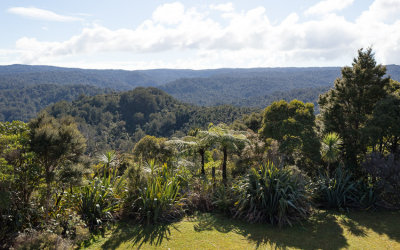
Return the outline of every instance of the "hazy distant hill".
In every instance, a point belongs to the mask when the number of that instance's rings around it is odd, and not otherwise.
[[[50,104],[63,100],[73,100],[82,94],[93,95],[110,92],[111,90],[118,91],[130,90],[140,86],[146,87],[155,86],[170,94],[179,100],[189,103],[208,106],[224,104],[231,104],[236,106],[265,107],[273,101],[281,99],[290,100],[295,98],[307,102],[316,102],[320,93],[324,92],[332,86],[334,81],[340,74],[340,67],[280,68],[219,69],[204,70],[168,69],[138,70],[134,71],[120,70],[95,70],[46,66],[10,65],[8,66],[0,66],[0,120],[9,120],[18,119],[26,121],[33,117],[39,110]],[[394,80],[400,80],[400,65],[387,65],[388,73]]]
[[[159,87],[176,98],[183,101],[200,105],[204,105],[231,104],[239,106],[249,106],[264,107],[273,101],[281,99],[290,100],[294,98],[304,101],[316,103],[319,95],[332,87],[335,79],[340,76],[340,67],[329,67],[327,68],[281,68],[259,69],[239,69],[229,74],[220,74],[205,78],[185,78],[176,80]],[[387,70],[388,74],[395,80],[400,80],[400,66],[396,65],[388,65]]]

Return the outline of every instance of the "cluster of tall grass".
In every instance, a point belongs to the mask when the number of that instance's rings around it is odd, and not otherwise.
[[[265,222],[273,224],[277,224],[281,226],[287,224],[291,225],[300,220],[307,218],[310,213],[311,204],[304,185],[299,175],[293,175],[289,169],[275,166],[272,162],[268,163],[257,168],[252,168],[246,176],[241,181],[236,188],[238,195],[237,201],[235,203],[235,216],[246,220],[250,222]]]
[[[132,215],[136,219],[147,224],[170,221],[180,217],[184,214],[184,209],[185,203],[183,202],[184,196],[182,190],[182,181],[183,177],[172,168],[165,164],[158,166],[152,161],[143,173],[146,173],[144,186],[133,186],[138,190],[130,193],[129,202],[127,205],[128,213]],[[132,182],[137,182],[137,180],[129,180]],[[143,178],[139,176],[138,178]]]

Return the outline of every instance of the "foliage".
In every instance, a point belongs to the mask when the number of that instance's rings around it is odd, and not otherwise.
[[[184,213],[184,204],[182,201],[182,195],[180,191],[181,187],[181,177],[165,164],[158,168],[153,161],[150,165],[150,175],[145,186],[139,187],[138,193],[136,199],[132,202],[131,207],[134,218],[147,224],[154,224],[161,221],[170,221],[182,216]]]
[[[71,119],[67,117],[59,120],[49,116],[45,112],[29,123],[30,131],[30,144],[31,150],[35,153],[37,162],[43,169],[46,185],[45,204],[44,204],[46,216],[46,219],[50,210],[50,200],[52,193],[52,184],[54,180],[55,172],[63,166],[79,162],[79,158],[85,152],[85,142],[84,138],[77,128],[75,122]]]
[[[191,129],[197,127],[205,130],[211,121],[230,123],[239,118],[246,113],[250,113],[253,109],[245,108],[240,108],[229,106],[207,107],[199,107],[182,103],[158,89],[154,88],[137,88],[131,91],[81,98],[70,103],[66,102],[59,102],[47,108],[47,112],[51,115],[57,117],[71,116],[75,119],[82,134],[86,137],[88,146],[88,152],[93,153],[101,152],[112,149],[126,151],[132,148],[134,142],[138,142],[145,134],[160,137],[169,137],[173,135],[180,137]]]
[[[373,182],[377,194],[378,194],[383,206],[391,208],[395,207],[398,208],[400,207],[400,160],[396,159],[395,155],[391,154],[385,157],[385,156],[377,152],[375,152],[368,155],[365,160],[361,165],[363,170],[369,175]]]
[[[136,143],[132,153],[137,157],[137,159],[144,163],[150,164],[150,161],[154,161],[158,164],[164,163],[169,161],[173,153],[170,147],[169,148],[166,142],[168,140],[165,138],[157,138],[153,136],[149,136],[147,135],[141,139],[138,143]]]
[[[114,218],[114,213],[118,208],[122,197],[118,192],[122,183],[123,179],[117,175],[117,169],[112,169],[110,170],[104,169],[104,173],[102,177],[96,177],[92,180],[90,180],[88,184],[78,188],[74,193],[72,197],[76,211],[82,216],[82,218],[92,230],[96,229],[105,223],[112,221]]]
[[[258,168],[252,168],[249,173],[237,186],[238,199],[235,205],[236,212],[235,216],[246,220],[250,222],[267,222],[273,224],[277,224],[280,226],[287,224],[291,225],[300,220],[307,218],[310,212],[310,202],[307,196],[304,184],[299,179],[299,175],[292,175],[290,170],[277,167],[272,163],[268,163]]]
[[[54,233],[49,232],[35,231],[30,232],[26,232],[19,235],[16,239],[14,245],[14,249],[33,250],[38,249],[56,249],[58,250],[71,249],[74,247],[71,241],[67,239],[62,238],[61,236]]]
[[[342,77],[336,79],[334,88],[320,96],[319,103],[326,132],[337,132],[343,140],[343,148],[345,164],[352,169],[354,174],[360,175],[360,170],[356,167],[359,166],[361,156],[366,152],[367,146],[367,138],[363,132],[369,118],[373,111],[376,104],[386,96],[386,89],[389,83],[389,78],[385,77],[386,71],[386,67],[381,65],[377,65],[371,47],[366,50],[360,49],[358,52],[358,57],[353,60],[352,67],[346,67],[342,68]]]
[[[235,195],[233,191],[233,188],[229,185],[222,184],[218,184],[214,189],[212,195],[212,203],[215,208],[215,210],[223,213],[229,215],[233,214],[232,213],[235,201]]]
[[[41,169],[39,165],[34,162],[35,156],[30,150],[29,143],[29,128],[26,123],[18,121],[13,121],[12,123],[8,122],[0,123],[0,215],[0,245],[11,235],[17,231],[40,224],[41,213],[37,210],[39,204],[32,202],[31,197],[40,182],[41,176]]]
[[[0,121],[8,121],[19,120],[27,122],[34,117],[43,109],[47,106],[63,100],[70,101],[86,96],[92,96],[111,92],[111,89],[102,89],[92,86],[80,84],[69,84],[64,86],[51,83],[47,84],[43,84],[43,83],[32,85],[28,83],[14,84],[1,84],[2,88],[0,90]]]
[[[377,151],[383,154],[387,152],[394,154],[399,154],[400,136],[400,91],[393,91],[384,98],[377,102],[372,113],[372,118],[368,122],[365,129],[364,133],[370,140],[370,144],[373,148],[373,151]]]
[[[234,178],[246,174],[250,166],[258,165],[262,165],[268,161],[274,161],[277,165],[278,161],[277,163],[272,155],[268,154],[268,152],[271,148],[257,135],[259,134],[249,131],[246,135],[247,140],[248,140],[244,148],[236,158],[230,160],[234,162],[234,166],[232,170],[232,177]]]
[[[203,136],[204,140],[208,140],[210,144],[214,144],[218,145],[223,153],[222,174],[222,179],[226,184],[227,178],[227,168],[228,152],[236,153],[240,153],[243,149],[248,141],[245,135],[245,132],[241,131],[236,131],[229,129],[229,127],[222,123],[217,125],[210,124],[208,131],[198,131]]]
[[[295,163],[304,170],[310,173],[314,172],[314,167],[320,160],[320,143],[314,130],[315,124],[315,117],[313,104],[309,103],[304,104],[302,101],[294,100],[289,103],[282,100],[281,101],[273,103],[264,110],[262,126],[260,133],[263,138],[271,138],[279,141],[279,147],[280,151],[285,157],[289,164]]]
[[[193,213],[196,211],[205,212],[209,212],[213,210],[214,206],[212,198],[213,198],[213,188],[211,183],[207,179],[203,178],[194,178],[189,185],[189,189],[187,195],[187,201],[189,212]]]
[[[313,185],[313,197],[315,201],[323,206],[328,208],[341,209],[346,209],[351,207],[355,207],[359,205],[359,183],[354,179],[353,175],[342,167],[338,167],[333,173],[332,177],[329,176],[328,173],[321,173]]]
[[[340,145],[342,142],[338,134],[333,132],[331,132],[324,136],[322,140],[321,151],[322,159],[326,162],[328,163],[328,170],[327,168],[328,174],[330,171],[330,164],[337,162],[340,156]]]

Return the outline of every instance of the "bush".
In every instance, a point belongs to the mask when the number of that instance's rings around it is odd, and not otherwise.
[[[180,191],[181,186],[180,183],[181,176],[175,173],[165,164],[158,169],[154,164],[150,164],[150,175],[147,180],[147,184],[143,187],[139,187],[137,197],[132,204],[132,211],[135,219],[148,224],[175,220],[175,219],[184,215],[184,205]]]
[[[117,192],[121,185],[122,181],[121,177],[116,176],[117,170],[111,170],[108,175],[104,174],[102,178],[97,177],[89,182],[89,184],[79,188],[73,198],[76,205],[75,209],[80,214],[82,218],[87,224],[91,230],[97,229],[102,224],[110,221],[114,219],[113,213],[117,210],[122,198]]]
[[[18,235],[13,246],[13,249],[20,249],[29,250],[44,249],[65,250],[74,249],[73,244],[67,239],[65,239],[58,235],[54,233],[46,232],[30,231],[32,232],[25,232]]]
[[[287,224],[291,225],[295,222],[308,217],[310,210],[310,203],[306,193],[305,187],[303,183],[300,179],[300,175],[292,175],[289,169],[276,167],[273,163],[270,162],[258,169],[254,168],[250,170],[249,174],[242,180],[236,188],[238,196],[235,206],[236,211],[235,216],[246,220],[250,222],[267,222],[273,224],[277,224],[280,226]]]
[[[320,205],[327,208],[343,209],[358,206],[359,202],[359,191],[358,187],[359,183],[353,179],[352,174],[341,167],[338,167],[333,173],[331,178],[328,173],[319,174],[319,176],[312,186],[312,195],[315,201]]]
[[[386,157],[378,153],[373,153],[368,155],[366,159],[362,164],[363,169],[370,177],[372,182],[376,189],[376,191],[383,206],[392,208],[393,207],[400,208],[400,162],[392,153]]]
[[[207,179],[203,178],[194,178],[191,182],[189,188],[189,190],[187,196],[187,202],[190,212],[199,211],[204,212],[208,212],[212,211],[213,207],[212,198],[212,185]]]
[[[218,185],[217,185],[213,193],[212,194],[212,203],[215,208],[220,212],[227,214],[231,214],[232,213],[232,209],[234,206],[235,201],[233,189],[230,185],[220,184]]]

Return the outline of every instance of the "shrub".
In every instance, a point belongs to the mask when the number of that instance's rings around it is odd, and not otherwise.
[[[180,183],[181,176],[175,173],[165,164],[158,168],[152,163],[150,166],[150,176],[147,180],[147,184],[143,187],[139,187],[137,198],[132,202],[132,210],[135,217],[137,219],[148,224],[174,220],[184,214],[184,205],[180,191],[181,186]]]
[[[257,169],[253,167],[249,173],[239,184],[236,188],[238,196],[235,206],[236,211],[235,216],[246,220],[250,222],[267,222],[273,224],[277,224],[280,226],[287,224],[291,225],[296,222],[309,216],[310,210],[310,203],[306,193],[305,187],[302,181],[300,181],[300,175],[292,175],[289,169],[276,167],[273,163],[270,162]]]
[[[90,181],[89,184],[79,188],[78,189],[73,198],[76,205],[76,211],[80,214],[91,230],[95,229],[104,223],[113,220],[113,213],[118,207],[122,198],[117,191],[120,188],[122,181],[121,177],[116,176],[117,171],[112,169],[108,175],[104,174],[102,178],[97,177]]]
[[[331,178],[328,173],[324,173],[319,175],[319,176],[312,186],[312,195],[315,201],[320,205],[327,208],[343,209],[358,206],[358,200],[360,196],[358,186],[359,182],[355,181],[351,173],[345,170],[341,167],[337,167],[333,174]]]
[[[375,187],[382,205],[386,207],[400,207],[400,162],[392,153],[386,157],[378,153],[373,153],[368,155],[366,159],[362,164],[363,170],[370,176],[373,183]]]
[[[73,244],[67,239],[62,238],[62,237],[54,233],[48,232],[44,232],[32,231],[30,232],[26,232],[19,234],[14,243],[13,248],[16,249],[32,250],[41,249],[69,250],[74,248]]]
[[[191,182],[189,188],[189,190],[187,196],[187,202],[190,212],[199,211],[204,212],[208,212],[212,211],[213,207],[212,198],[212,185],[207,179],[203,178],[194,178]]]
[[[231,214],[235,201],[234,196],[235,196],[231,186],[223,184],[218,184],[220,185],[217,185],[213,193],[212,194],[212,203],[215,208],[219,211],[226,214]]]

